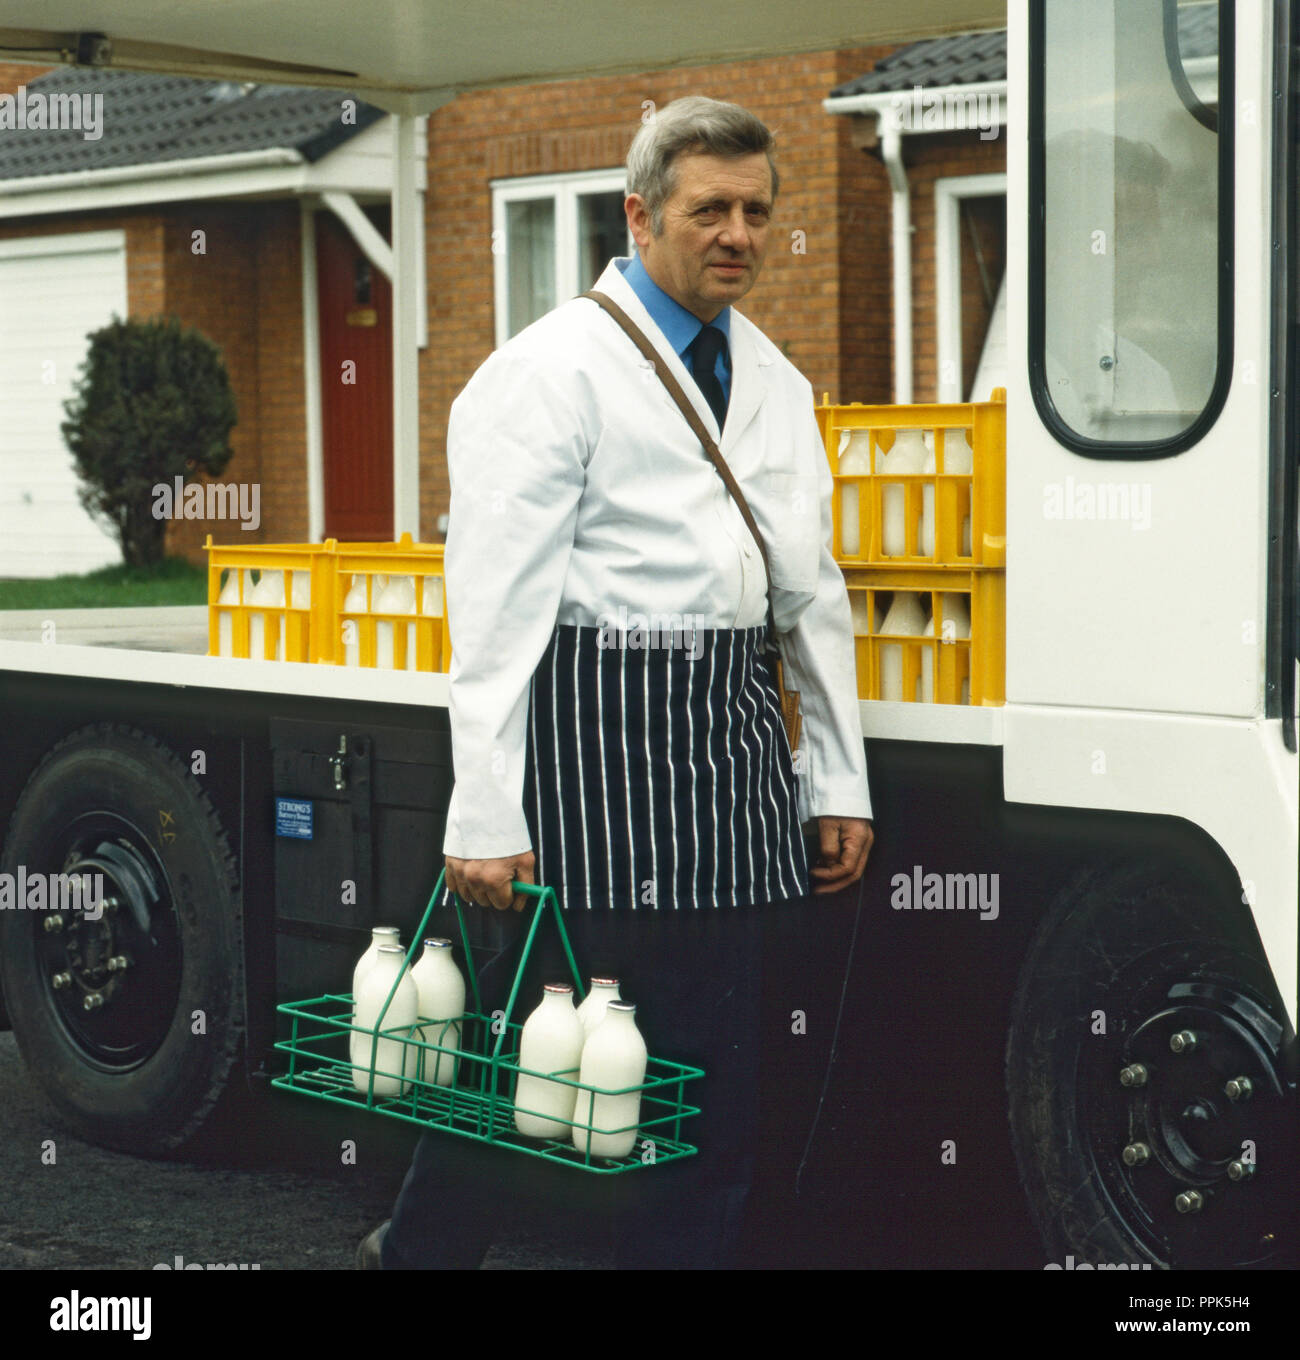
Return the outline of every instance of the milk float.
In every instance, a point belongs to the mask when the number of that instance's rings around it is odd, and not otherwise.
[[[416,1037],[423,1042],[458,1050],[461,1033],[459,1019],[465,1012],[466,984],[453,958],[451,941],[443,938],[431,938],[424,941],[424,951],[411,972],[418,992],[419,1015],[422,1020],[440,1023],[422,1025]],[[423,1050],[423,1081],[445,1087],[454,1083],[460,1059],[452,1054]]]
[[[350,1054],[354,1087],[363,1093],[370,1089],[373,1049],[373,1091],[376,1096],[393,1096],[403,1094],[410,1088],[417,1050],[400,1038],[374,1038],[376,1027],[386,1030],[397,1028],[408,1029],[416,1024],[419,1012],[418,990],[410,973],[404,971],[406,952],[398,945],[381,945],[356,998],[356,1029],[350,1034]]]
[[[623,1089],[643,1084],[647,1065],[647,1048],[634,1020],[636,1005],[621,1000],[608,1002],[602,1022],[589,1037],[582,1051],[579,1081],[584,1084],[624,1094],[603,1094],[579,1089],[572,1137],[575,1147],[583,1154],[612,1159],[628,1156],[635,1144],[640,1111],[640,1091]]]
[[[521,1030],[519,1066],[540,1073],[559,1075],[571,1081],[578,1077],[585,1038],[583,1026],[573,1005],[573,988],[567,984],[546,984],[543,1001],[529,1016]],[[515,1126],[520,1133],[534,1138],[565,1138],[569,1136],[577,1092],[575,1086],[522,1072],[518,1075],[515,1093]]]
[[[583,1025],[584,1033],[587,1037],[603,1022],[607,1003],[620,999],[617,979],[608,978],[591,978],[589,994],[577,1008],[578,1016]]]

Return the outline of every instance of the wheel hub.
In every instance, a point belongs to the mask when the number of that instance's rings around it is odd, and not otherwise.
[[[1259,1194],[1261,1176],[1277,1188],[1292,1166],[1292,1152],[1284,1140],[1288,1091],[1282,1075],[1283,1029],[1261,1005],[1229,984],[1196,981],[1167,987],[1154,1009],[1125,1027],[1122,1045],[1111,1056],[1093,1128],[1093,1154],[1116,1209],[1157,1258],[1189,1265],[1221,1261],[1226,1238],[1243,1265],[1267,1257],[1276,1244],[1282,1207],[1280,1194]],[[1141,1083],[1132,1080],[1135,1069],[1144,1073]]]
[[[52,1004],[70,1037],[93,1063],[108,1070],[123,1071],[139,1065],[159,1046],[167,1033],[179,991],[180,951],[168,880],[139,831],[117,823],[106,836],[110,814],[97,814],[69,831],[60,872],[75,876],[89,875],[102,886],[102,913],[96,918],[81,908],[49,913],[42,926],[38,955]]]

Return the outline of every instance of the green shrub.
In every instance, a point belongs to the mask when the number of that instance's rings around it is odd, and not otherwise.
[[[158,563],[164,556],[166,519],[155,517],[153,488],[160,483],[172,486],[176,477],[201,471],[213,477],[224,470],[233,454],[227,439],[237,420],[235,401],[219,348],[201,334],[171,318],[150,321],[116,320],[89,336],[90,346],[71,398],[65,404],[67,419],[60,427],[81,479],[79,501],[91,516],[118,539],[126,566]]]

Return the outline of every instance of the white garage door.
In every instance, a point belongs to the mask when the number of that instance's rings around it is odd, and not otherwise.
[[[0,241],[0,577],[43,577],[90,570],[122,560],[116,540],[105,534],[82,509],[77,498],[78,478],[59,428],[65,416],[63,407],[87,350],[86,334],[127,313],[125,235],[119,230]]]

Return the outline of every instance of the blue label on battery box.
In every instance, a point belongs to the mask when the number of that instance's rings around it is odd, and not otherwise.
[[[276,798],[275,836],[303,839],[313,839],[313,805],[311,801]]]

